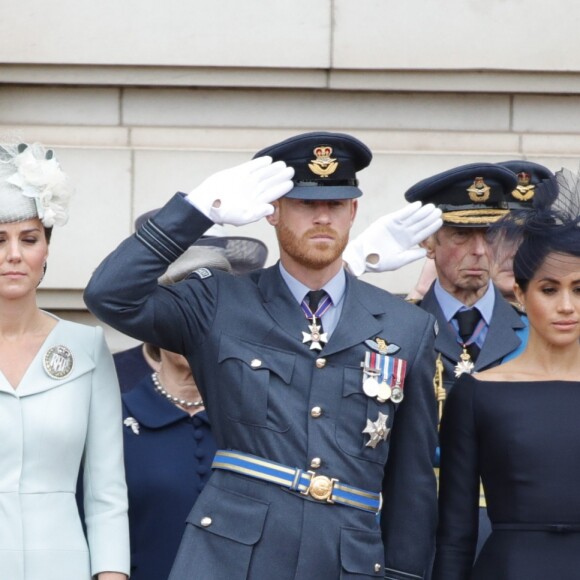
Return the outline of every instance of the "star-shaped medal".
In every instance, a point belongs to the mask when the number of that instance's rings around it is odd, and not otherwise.
[[[308,325],[309,331],[310,329],[310,334],[306,332],[302,331],[303,337],[303,344],[311,342],[310,349],[322,350],[322,343],[328,342],[328,338],[326,333],[321,332],[321,326],[316,323],[316,317],[313,317],[312,324]]]
[[[375,448],[381,440],[385,442],[389,434],[390,430],[387,426],[388,415],[379,412],[377,420],[374,422],[367,418],[367,424],[365,428],[362,432],[363,433],[369,434],[370,438],[365,446]]]
[[[455,378],[459,378],[463,373],[471,374],[474,368],[474,364],[471,360],[470,356],[465,350],[460,356],[461,360],[456,365],[454,369]]]

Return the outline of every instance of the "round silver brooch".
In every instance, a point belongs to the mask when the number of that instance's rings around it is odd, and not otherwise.
[[[46,353],[43,360],[43,366],[45,371],[51,378],[58,379],[62,379],[69,375],[73,368],[73,356],[70,350],[66,347],[62,345],[58,345],[50,348]]]

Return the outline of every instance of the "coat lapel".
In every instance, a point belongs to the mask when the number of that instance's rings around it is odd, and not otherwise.
[[[263,306],[273,320],[279,328],[295,340],[301,341],[302,332],[307,330],[307,321],[302,310],[283,279],[279,271],[279,267],[277,265],[265,270],[260,278],[258,285],[263,298]]]
[[[440,353],[445,357],[456,362],[460,360],[462,349],[458,342],[454,332],[449,328],[449,324],[445,318],[434,292],[434,286],[433,284],[421,302],[421,308],[434,315],[438,324],[438,332],[435,341],[435,350]]]
[[[526,327],[515,310],[501,295],[497,289],[495,289],[495,302],[491,321],[485,341],[476,362],[475,370],[482,370],[492,365],[499,364],[504,357],[515,350],[520,346],[521,342],[515,331]]]
[[[330,339],[321,352],[324,357],[349,348],[381,333],[385,326],[376,319],[376,315],[384,314],[384,308],[374,309],[375,303],[369,295],[365,301],[365,287],[350,275],[346,275],[347,282],[342,312],[337,326]]]
[[[91,352],[94,347],[93,343],[88,344],[76,330],[74,325],[60,319],[57,324],[49,334],[30,365],[16,390],[11,389],[16,396],[21,397],[32,395],[65,385],[93,369],[95,365]],[[44,368],[43,360],[50,348],[60,345],[64,346],[71,352],[73,364],[71,372],[61,379],[51,377]]]

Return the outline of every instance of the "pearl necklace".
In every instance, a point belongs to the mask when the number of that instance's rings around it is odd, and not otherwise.
[[[187,408],[196,407],[203,407],[204,403],[202,399],[195,401],[188,401],[174,396],[167,392],[165,388],[161,384],[159,378],[159,374],[155,371],[151,376],[156,391],[163,396],[173,403]]]

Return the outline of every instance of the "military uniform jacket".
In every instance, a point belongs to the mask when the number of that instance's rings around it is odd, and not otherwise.
[[[526,326],[516,311],[501,295],[495,287],[495,301],[491,320],[485,340],[475,363],[474,372],[481,371],[501,364],[505,357],[521,346],[521,341],[518,331],[522,331]],[[419,305],[422,309],[434,315],[437,321],[439,329],[435,341],[435,351],[441,354],[441,358],[444,368],[444,386],[447,392],[456,380],[455,373],[455,366],[460,360],[462,348],[458,342],[455,331],[449,325],[438,302],[432,285]]]
[[[434,318],[383,291],[348,276],[343,310],[337,327],[322,352],[310,350],[301,340],[308,323],[282,278],[277,266],[238,278],[222,272],[203,269],[181,283],[165,287],[156,285],[157,276],[212,224],[178,193],[157,215],[105,260],[95,273],[84,295],[88,306],[99,317],[128,335],[186,355],[204,398],[218,448],[238,450],[307,471],[314,457],[321,459],[317,472],[365,490],[383,493],[381,517],[355,508],[319,502],[268,483],[216,469],[192,510],[171,578],[212,580],[231,579],[323,580],[380,578],[405,579],[422,578],[432,554],[436,512],[436,488],[431,464],[436,444],[436,406],[432,386]],[[391,401],[381,404],[363,394],[361,363],[368,348],[364,342],[377,336],[401,347],[397,356],[408,360],[403,402],[396,406]],[[362,433],[368,418],[376,422],[379,411],[388,415],[389,438],[373,448],[366,446],[369,436]],[[322,413],[311,413],[318,406]]]

